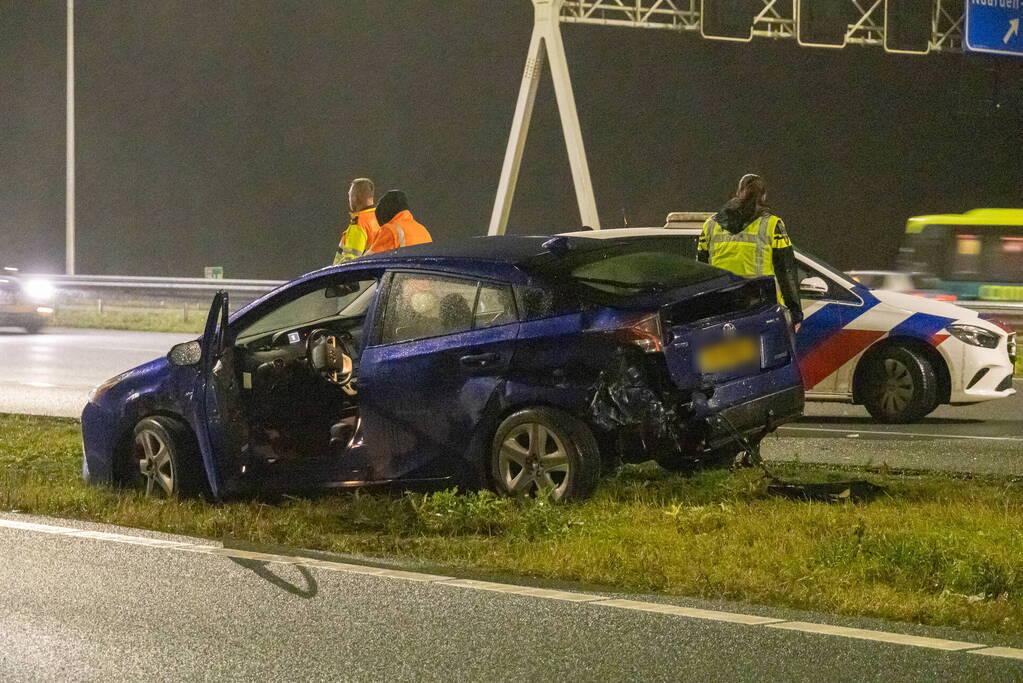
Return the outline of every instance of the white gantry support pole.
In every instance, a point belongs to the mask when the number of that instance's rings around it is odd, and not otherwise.
[[[513,199],[540,77],[543,70],[543,60],[545,53],[549,59],[582,224],[599,230],[599,220],[566,58],[560,30],[559,17],[563,0],[533,0],[535,13],[534,26],[494,207],[491,218],[488,234],[497,235],[505,233]]]
[[[66,0],[67,20],[66,51],[66,217],[66,251],[65,270],[68,275],[75,275],[75,147],[74,88],[74,0]]]

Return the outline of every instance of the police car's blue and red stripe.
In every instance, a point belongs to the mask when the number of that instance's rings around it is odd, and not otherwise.
[[[869,290],[858,288],[855,293],[863,300],[861,305],[834,303],[824,304],[805,319],[796,336],[796,348],[805,387],[810,390],[884,337],[910,337],[923,340],[936,347],[950,335],[941,333],[955,319],[924,313],[913,313],[889,330],[850,328],[848,326],[882,303]]]

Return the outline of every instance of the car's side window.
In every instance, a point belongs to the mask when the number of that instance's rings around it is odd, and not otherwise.
[[[477,281],[417,273],[399,273],[394,274],[389,290],[381,328],[380,343],[387,344],[452,334],[515,322],[518,318],[514,296],[509,286],[484,283]]]
[[[413,273],[396,273],[393,277],[388,294],[382,327],[381,342],[385,344],[451,334],[471,329],[473,325],[473,309],[479,282]]]
[[[835,281],[825,273],[813,268],[805,263],[797,260],[797,266],[798,280],[800,284],[800,295],[801,299],[836,301],[858,303],[859,299]],[[818,292],[810,291],[801,284],[809,278],[817,278],[823,281],[827,288],[827,292]]]
[[[474,314],[474,329],[497,326],[517,321],[517,315],[515,301],[510,287],[487,284],[482,284],[480,289]]]

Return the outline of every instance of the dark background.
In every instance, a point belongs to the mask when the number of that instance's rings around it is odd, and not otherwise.
[[[369,174],[381,188],[405,188],[417,215],[438,239],[486,233],[531,29],[532,9],[528,0],[241,1],[162,0],[151,3],[79,1],[76,8],[78,272],[199,276],[204,265],[224,265],[227,277],[288,278],[332,260],[350,178]],[[660,224],[669,210],[714,210],[727,198],[739,176],[752,170],[767,177],[771,202],[800,245],[846,268],[891,265],[907,216],[1021,204],[1023,69],[1009,58],[955,55],[891,56],[876,48],[815,50],[759,39],[748,45],[703,40],[693,34],[562,25],[600,213],[605,226]],[[0,0],[0,261],[32,270],[62,271],[64,227],[64,1]],[[555,232],[578,227],[579,219],[549,74],[544,75],[511,219],[510,233]]]

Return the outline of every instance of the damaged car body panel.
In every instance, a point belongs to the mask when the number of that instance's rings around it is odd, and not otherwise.
[[[226,293],[215,298],[203,337],[99,387],[83,412],[86,479],[98,482],[128,482],[155,476],[146,444],[163,444],[164,489],[172,478],[182,493],[190,482],[215,499],[258,492],[405,482],[493,486],[508,494],[548,491],[555,497],[585,496],[594,488],[593,461],[646,460],[668,449],[675,458],[697,462],[735,435],[756,439],[802,411],[802,388],[787,322],[769,283],[741,279],[677,253],[672,240],[595,240],[534,237],[497,237],[398,249],[308,274],[229,316]]]

